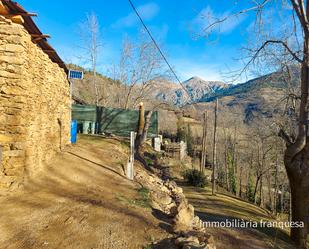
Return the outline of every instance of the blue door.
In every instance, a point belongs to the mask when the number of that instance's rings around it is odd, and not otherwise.
[[[72,120],[71,123],[71,143],[74,144],[76,143],[77,139],[77,122],[76,120]]]

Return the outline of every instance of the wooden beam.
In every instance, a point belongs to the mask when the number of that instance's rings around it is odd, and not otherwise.
[[[46,34],[29,34],[34,38],[41,38],[39,39],[46,38],[50,38],[50,35]]]
[[[45,38],[39,37],[36,38],[32,38],[32,40],[34,43],[38,42],[43,39]]]
[[[36,13],[18,13],[19,15],[32,17],[36,17],[39,15]]]
[[[16,15],[19,15],[23,17],[35,17],[38,15],[35,13],[16,13],[12,14],[3,14],[4,16],[9,18]]]
[[[56,51],[54,50],[43,50],[44,52],[51,53],[56,53]]]

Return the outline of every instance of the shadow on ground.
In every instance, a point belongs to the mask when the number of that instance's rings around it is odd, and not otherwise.
[[[254,249],[267,248],[281,248],[292,249],[296,248],[295,246],[289,237],[287,231],[274,227],[261,227],[259,223],[261,220],[266,221],[274,221],[265,210],[245,201],[222,194],[218,194],[212,197],[210,189],[206,188],[206,189],[189,186],[181,180],[177,180],[177,184],[183,188],[186,196],[189,201],[195,208],[195,213],[205,222],[222,222],[226,223],[226,221],[233,222],[235,225],[235,220],[247,222],[252,225],[254,221],[260,226],[256,227],[241,228],[234,228],[212,227],[210,223],[208,223],[207,232],[214,236],[218,249],[230,248],[245,249],[250,248]],[[235,226],[241,226],[237,222]],[[217,226],[217,224],[213,224],[213,226]]]

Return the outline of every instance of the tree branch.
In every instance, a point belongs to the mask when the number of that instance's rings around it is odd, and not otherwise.
[[[254,52],[253,56],[250,57],[250,59],[245,65],[242,70],[238,73],[238,77],[240,77],[247,69],[251,63],[253,63],[258,56],[261,51],[270,44],[279,44],[283,46],[288,52],[297,62],[302,63],[302,59],[299,58],[295,52],[293,52],[285,42],[280,40],[267,40]]]
[[[259,52],[268,45],[271,44],[278,44],[283,46],[288,52],[297,62],[302,63],[302,59],[298,57],[296,53],[291,50],[289,46],[288,46],[286,42],[279,40],[268,40],[266,41],[265,41],[263,45],[262,45],[258,51]]]
[[[278,135],[280,137],[285,141],[287,146],[289,146],[293,143],[291,137],[282,129],[280,129]]]
[[[264,0],[261,4],[257,3],[256,4],[256,5],[250,8],[241,10],[237,12],[230,15],[228,15],[220,19],[218,19],[214,22],[209,25],[205,28],[202,30],[205,32],[209,31],[212,28],[217,25],[226,21],[231,18],[236,17],[237,17],[242,14],[244,14],[251,11],[258,10],[260,11],[270,0]]]

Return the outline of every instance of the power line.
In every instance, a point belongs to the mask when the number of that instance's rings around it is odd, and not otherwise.
[[[156,41],[152,35],[150,31],[147,27],[131,0],[128,0],[132,8],[138,17],[146,31],[157,49],[165,62],[178,82],[182,87],[185,91],[191,100],[194,108],[195,108],[194,103],[195,102],[190,94],[187,89],[180,80],[179,78],[171,66],[163,52],[160,48]]]

